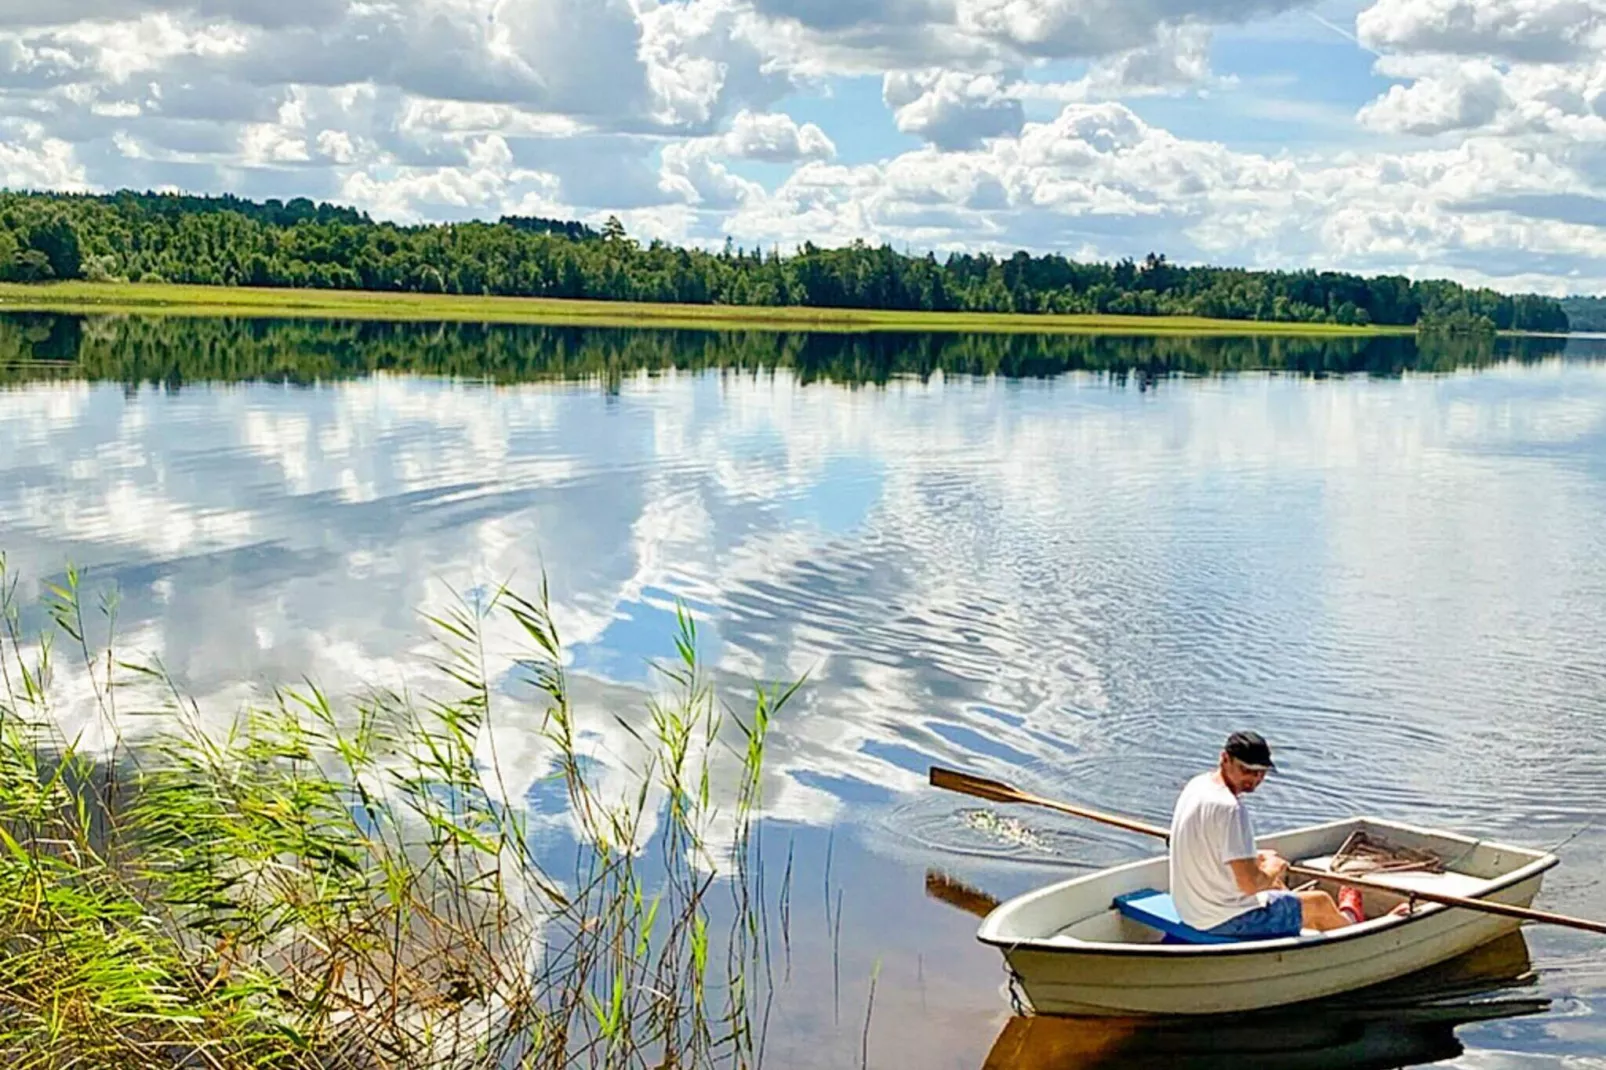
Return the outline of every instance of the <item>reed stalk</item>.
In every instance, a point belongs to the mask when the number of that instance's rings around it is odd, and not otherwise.
[[[115,648],[116,598],[86,613],[82,578],[75,571],[47,591],[45,625],[29,632],[13,576],[0,555],[0,1050],[18,1070],[47,1066],[365,1068],[753,1067],[759,1064],[772,977],[760,837],[765,736],[796,688],[760,689],[744,717],[718,699],[697,657],[695,621],[680,613],[676,660],[662,669],[667,695],[614,718],[639,746],[626,793],[605,792],[563,669],[563,650],[544,587],[532,601],[506,588],[429,616],[440,694],[373,689],[339,702],[312,683],[276,689],[219,729],[158,663],[125,660]],[[490,742],[500,726],[536,733],[553,756],[553,791],[508,799],[508,772]],[[66,662],[91,693],[101,741],[92,747],[63,729]],[[492,680],[489,634],[517,634],[512,665],[538,701],[514,700]],[[537,852],[531,819],[564,819],[567,848]],[[791,865],[775,899],[786,928]],[[542,813],[534,796],[562,795],[560,812]]]

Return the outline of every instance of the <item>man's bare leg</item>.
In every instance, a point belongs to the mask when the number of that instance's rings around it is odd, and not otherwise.
[[[1302,924],[1304,928],[1320,931],[1329,931],[1352,925],[1351,919],[1341,912],[1331,895],[1324,891],[1311,890],[1297,892],[1302,908]]]

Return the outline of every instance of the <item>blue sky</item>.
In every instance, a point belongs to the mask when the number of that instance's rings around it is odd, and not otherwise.
[[[1027,250],[1105,259],[1162,251],[1176,261],[1401,273],[1555,293],[1606,290],[1606,0],[551,0],[11,0],[0,13],[0,183],[13,187],[107,190],[126,186],[334,199],[398,221],[493,218],[507,211],[599,220],[616,213],[635,236],[707,245],[884,242],[914,250]]]

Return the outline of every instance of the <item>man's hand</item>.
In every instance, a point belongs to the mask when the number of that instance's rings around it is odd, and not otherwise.
[[[1239,859],[1229,863],[1240,891],[1247,895],[1281,886],[1290,864],[1274,851],[1260,849],[1254,859]]]
[[[1290,863],[1273,850],[1261,850],[1256,854],[1262,871],[1273,886],[1279,886],[1283,884]]]

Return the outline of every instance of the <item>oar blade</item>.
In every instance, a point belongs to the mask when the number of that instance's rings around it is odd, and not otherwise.
[[[1023,802],[1023,792],[1002,782],[932,765],[929,772],[930,783],[936,787],[996,802]]]
[[[925,884],[927,895],[958,908],[977,917],[984,918],[999,906],[999,900],[988,894],[973,888],[934,869],[928,869]]]

